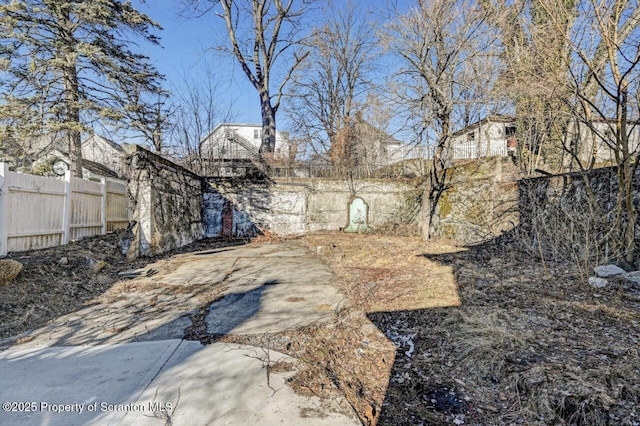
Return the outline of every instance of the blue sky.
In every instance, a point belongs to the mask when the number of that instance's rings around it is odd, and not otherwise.
[[[174,92],[182,89],[185,78],[198,79],[204,71],[205,67],[215,64],[214,74],[219,78],[221,87],[221,102],[234,104],[235,120],[241,122],[260,122],[260,112],[255,90],[243,75],[238,74],[239,69],[235,65],[233,58],[223,56],[219,53],[212,51],[211,47],[227,41],[224,37],[224,21],[212,15],[199,18],[190,18],[182,16],[183,8],[178,0],[152,0],[138,5],[138,9],[160,24],[164,29],[156,33],[161,39],[161,48],[142,42],[138,45],[138,51],[149,56],[152,62],[166,78],[166,88]]]
[[[146,14],[162,26],[164,30],[157,33],[161,38],[162,49],[143,42],[138,45],[138,51],[149,56],[160,72],[167,76],[166,87],[174,92],[180,90],[186,75],[190,78],[200,78],[206,66],[212,66],[221,88],[221,101],[227,108],[231,103],[235,122],[257,123],[261,122],[258,95],[236,63],[235,59],[212,50],[210,47],[228,43],[223,20],[211,14],[200,18],[187,18],[180,15],[184,8],[180,0],[148,0],[142,4],[139,0],[134,0],[134,3],[140,11]],[[385,4],[387,0],[371,0],[365,4],[355,3],[360,7],[365,7],[370,11]],[[334,7],[339,7],[349,0],[333,0]],[[325,8],[319,7],[313,12],[318,18]],[[313,6],[322,6],[326,2],[318,0]]]

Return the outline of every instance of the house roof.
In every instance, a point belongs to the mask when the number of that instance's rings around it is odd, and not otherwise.
[[[374,126],[365,120],[360,117],[355,118],[357,121],[353,124],[351,126],[357,135],[368,135],[377,139],[381,143],[389,145],[396,144],[403,144],[403,142],[390,135],[385,131]]]
[[[102,164],[98,163],[85,159],[82,160],[83,168],[93,173],[106,177],[111,177],[115,178],[119,177],[117,173],[113,170]],[[66,162],[70,164],[70,159],[68,153],[65,151],[57,149],[53,149],[49,154],[56,157],[60,158]]]
[[[57,150],[61,152],[66,152],[68,149],[68,144],[63,135],[57,134],[42,134],[44,135],[33,136],[28,142],[28,151],[37,157],[52,151]],[[124,152],[123,148],[115,142],[105,137],[95,134],[93,134],[83,140],[82,145],[90,143],[92,139],[97,138],[116,150],[122,152]]]
[[[123,152],[124,152],[124,150],[121,145],[120,145],[113,141],[103,136],[94,133],[85,139],[82,143],[82,145],[84,145],[90,142],[93,138],[97,138],[113,148],[118,151]]]
[[[515,117],[511,116],[503,115],[495,114],[497,115],[490,115],[483,118],[453,133],[453,137],[466,133],[479,127],[483,124],[492,123],[506,123],[510,124],[515,123]]]
[[[99,163],[94,162],[89,160],[83,159],[83,167],[93,173],[106,177],[111,177],[116,178],[120,176],[116,172],[104,165]]]
[[[214,129],[209,132],[203,139],[203,141],[209,138],[218,131],[221,127],[233,127],[258,128],[262,128],[262,124],[250,123],[220,123],[214,127]],[[283,133],[276,129],[276,135],[283,137]]]

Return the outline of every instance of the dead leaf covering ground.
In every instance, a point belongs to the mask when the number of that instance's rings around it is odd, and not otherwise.
[[[358,364],[364,378],[376,376],[379,382],[370,381],[363,397],[368,400],[352,402],[355,407],[373,406],[381,408],[372,420],[360,409],[361,417],[366,422],[390,425],[452,424],[491,425],[523,424],[532,425],[640,425],[640,358],[638,352],[640,336],[640,291],[624,282],[615,280],[606,289],[596,289],[587,285],[570,265],[548,262],[544,265],[519,253],[505,239],[466,249],[436,242],[425,243],[417,239],[369,235],[332,234],[304,237],[310,245],[330,248],[320,250],[338,275],[354,310],[362,310],[396,347],[394,364],[386,378],[372,372],[380,372],[380,358],[373,357],[370,367]],[[348,357],[334,362],[350,365],[354,360]],[[376,356],[388,359],[389,355],[380,350]]]
[[[214,336],[223,340],[255,344],[285,352],[299,359],[304,367],[289,381],[298,391],[321,396],[337,392],[345,394],[364,424],[405,425],[435,425],[442,424],[491,425],[523,424],[532,425],[640,425],[640,358],[639,354],[640,292],[622,282],[613,282],[608,288],[596,290],[588,286],[568,264],[538,263],[499,241],[467,249],[448,242],[423,242],[418,237],[329,233],[299,238],[336,273],[336,283],[346,295],[345,303],[335,313],[335,321],[273,335],[237,336]],[[0,287],[0,337],[13,336],[78,308],[99,295],[104,302],[127,293],[127,282],[116,283],[119,270],[139,267],[154,258],[128,265],[117,249],[117,235],[105,239],[86,240],[60,248],[11,255],[25,265],[20,275],[8,285]],[[183,251],[203,249],[230,242],[204,241]],[[163,264],[170,269],[181,262],[173,255]],[[107,263],[97,274],[90,268],[100,259]],[[198,338],[198,322],[194,320],[193,338]]]

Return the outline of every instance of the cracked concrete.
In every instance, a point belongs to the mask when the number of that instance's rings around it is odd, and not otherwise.
[[[268,374],[267,364],[281,359],[295,365],[295,360],[275,352],[256,347],[216,343],[206,346],[196,342],[184,340],[185,330],[192,325],[190,316],[206,308],[207,333],[215,334],[268,334],[298,328],[316,321],[330,321],[343,298],[331,281],[332,275],[318,258],[310,257],[304,247],[292,242],[276,244],[256,244],[192,253],[181,258],[178,264],[166,271],[159,265],[150,265],[138,274],[132,270],[127,292],[121,300],[105,300],[57,319],[46,326],[28,333],[27,338],[0,353],[0,376],[12,385],[0,388],[0,400],[7,401],[84,406],[85,412],[56,412],[39,405],[37,410],[0,412],[0,423],[23,424],[165,424],[169,418],[172,424],[246,424],[355,425],[360,423],[345,399],[323,400],[296,395],[285,383],[289,373]],[[216,300],[203,306],[203,294],[219,296]],[[98,409],[88,411],[97,402]]]

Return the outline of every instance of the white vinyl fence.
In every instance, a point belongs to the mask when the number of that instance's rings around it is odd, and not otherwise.
[[[83,237],[104,234],[127,226],[129,221],[128,199],[125,182],[104,178],[99,182],[73,178],[69,170],[66,174],[64,180],[11,172],[5,163],[0,163],[0,257],[12,251],[21,251],[51,247],[64,244]]]

